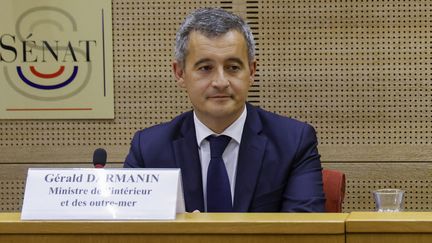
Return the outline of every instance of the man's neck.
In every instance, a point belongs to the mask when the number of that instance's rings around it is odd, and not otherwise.
[[[227,118],[217,119],[219,118],[213,119],[203,119],[197,114],[198,119],[206,126],[215,133],[218,134],[220,134],[228,128],[238,117]]]

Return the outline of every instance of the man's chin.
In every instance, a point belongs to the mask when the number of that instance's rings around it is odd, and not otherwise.
[[[232,100],[228,99],[220,99],[216,100],[212,100],[211,103],[210,101],[207,107],[209,111],[212,111],[212,113],[222,112],[223,113],[233,109],[233,104]]]
[[[224,103],[233,102],[232,97],[226,96],[224,97],[211,97],[207,98],[208,100],[209,101],[213,103],[218,103],[216,104]]]

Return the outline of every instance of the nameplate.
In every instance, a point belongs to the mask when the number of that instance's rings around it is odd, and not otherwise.
[[[184,212],[184,202],[181,179],[180,169],[34,169],[30,168],[28,172],[26,183],[23,206],[21,216],[21,220],[144,220],[174,220],[176,213]]]

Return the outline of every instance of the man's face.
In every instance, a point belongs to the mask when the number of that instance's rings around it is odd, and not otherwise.
[[[226,121],[230,124],[238,118],[243,110],[249,88],[253,82],[256,69],[256,60],[249,63],[248,58],[247,45],[244,37],[240,32],[233,30],[221,36],[214,38],[208,38],[200,33],[195,31],[189,34],[188,52],[183,69],[178,63],[174,62],[173,67],[178,85],[186,89],[195,111],[199,119],[205,124],[209,122]]]

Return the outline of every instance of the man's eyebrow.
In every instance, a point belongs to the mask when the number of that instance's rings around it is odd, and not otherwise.
[[[233,62],[237,63],[242,66],[244,66],[244,61],[243,63],[242,59],[235,57],[231,57],[226,60],[226,62]],[[211,62],[212,62],[212,60],[208,58],[204,58],[202,59],[201,59],[194,63],[193,67],[197,67],[202,64],[204,63]]]
[[[241,65],[242,67],[244,64],[244,63],[241,59],[236,57],[231,57],[233,58],[229,58],[227,61],[231,62],[235,62]]]

